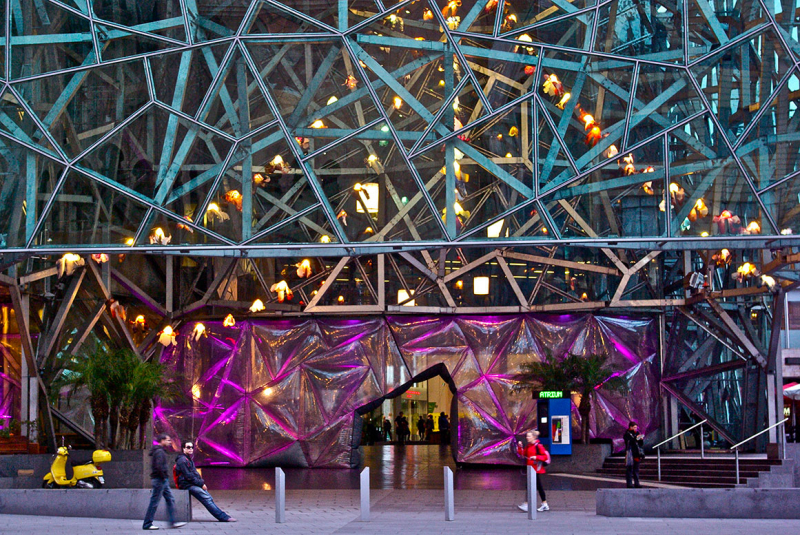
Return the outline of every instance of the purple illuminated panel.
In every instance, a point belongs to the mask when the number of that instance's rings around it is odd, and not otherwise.
[[[161,359],[174,371],[186,396],[178,405],[155,409],[156,426],[176,439],[195,438],[200,465],[227,464],[234,466],[266,465],[348,467],[354,463],[353,426],[356,409],[381,398],[432,367],[443,364],[455,382],[459,408],[456,458],[465,463],[519,464],[512,450],[513,439],[535,425],[535,404],[529,394],[513,394],[514,378],[523,363],[541,359],[546,347],[553,355],[607,353],[620,376],[625,377],[632,390],[626,396],[606,391],[602,386],[596,390],[590,424],[592,437],[620,439],[629,420],[636,420],[646,434],[658,426],[658,394],[655,321],[649,318],[623,318],[589,315],[529,315],[506,316],[422,317],[402,316],[356,320],[313,319],[240,321],[231,329],[218,322],[205,324],[210,336],[196,341],[179,335],[180,344]],[[187,324],[182,331],[189,334],[195,325]]]

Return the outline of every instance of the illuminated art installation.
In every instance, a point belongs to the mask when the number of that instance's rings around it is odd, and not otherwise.
[[[463,326],[484,321],[527,324],[538,314],[564,314],[605,325],[615,316],[646,322],[659,373],[640,386],[649,408],[625,412],[616,401],[601,400],[595,413],[598,434],[612,433],[623,414],[649,415],[650,438],[666,437],[689,419],[707,419],[717,444],[733,444],[774,423],[776,368],[786,292],[796,283],[800,224],[800,116],[800,44],[793,2],[753,0],[405,0],[1,0],[0,51],[0,302],[5,353],[0,369],[1,411],[31,421],[36,405],[17,385],[36,385],[46,400],[68,363],[91,347],[128,348],[144,358],[200,358],[197,370],[228,355],[279,315],[316,326],[345,315],[359,326],[404,331],[426,321]],[[248,442],[261,422],[210,426],[194,412],[185,414],[207,439],[249,464],[269,452]],[[310,451],[312,430],[286,424],[294,459],[311,464],[349,464],[342,451]],[[64,395],[56,408],[41,410],[45,428],[90,429],[78,406]],[[474,459],[496,439],[459,442],[461,459]],[[214,374],[196,384],[208,404],[206,386],[222,380]],[[353,426],[328,417],[342,429],[345,447]],[[233,327],[223,338],[218,324],[225,317]],[[637,348],[632,354],[648,359],[653,351]],[[242,436],[214,437],[226,428]],[[338,346],[325,343],[322,360]],[[514,413],[498,396],[503,415]]]
[[[620,440],[629,420],[636,419],[645,434],[659,427],[657,343],[653,319],[583,315],[519,315],[515,316],[438,318],[397,316],[360,320],[309,319],[249,321],[227,329],[218,322],[205,325],[213,334],[199,342],[189,339],[161,359],[176,373],[186,400],[156,409],[156,427],[177,440],[192,436],[198,446],[197,462],[202,465],[357,466],[360,437],[354,430],[355,410],[394,392],[430,369],[445,366],[443,373],[456,389],[457,433],[453,434],[454,456],[458,462],[518,464],[513,444],[536,423],[535,403],[529,393],[511,392],[521,363],[540,359],[548,348],[554,355],[608,353],[610,365],[626,379],[632,393],[624,395],[599,389],[594,394],[591,430],[593,437]]]

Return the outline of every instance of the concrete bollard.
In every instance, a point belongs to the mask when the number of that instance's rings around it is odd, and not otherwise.
[[[369,467],[367,467],[360,473],[360,488],[361,510],[361,522],[367,522],[370,520],[370,482],[369,473],[370,475]]]
[[[534,466],[526,465],[527,483],[527,488],[528,518],[530,520],[535,520],[537,515],[536,500],[536,479],[537,475],[533,467]]]
[[[444,467],[444,482],[445,504],[445,521],[454,521],[454,498],[453,475],[452,470],[448,467]]]
[[[275,523],[285,523],[285,474],[280,467],[276,467],[275,472],[275,488],[276,492],[275,497]]]

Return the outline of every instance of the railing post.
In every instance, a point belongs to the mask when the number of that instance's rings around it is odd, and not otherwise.
[[[528,511],[528,519],[532,520],[536,519],[537,513],[535,493],[536,491],[536,479],[537,475],[533,466],[527,465],[526,469],[527,481],[527,487],[526,491],[527,495]]]
[[[740,484],[740,479],[739,458],[739,451],[737,448],[735,451],[736,478],[736,481],[737,485]]]
[[[660,448],[661,447],[657,448],[657,456],[658,476],[658,480],[660,483],[661,479],[661,455]]]
[[[704,437],[703,426],[701,422],[700,429],[700,435],[701,455],[701,459],[705,459],[704,448]]]
[[[276,491],[275,498],[275,523],[285,523],[285,474],[280,467],[275,467],[275,487]]]
[[[449,467],[445,466],[444,469],[444,482],[445,504],[445,521],[454,521],[454,499],[453,476],[453,472]]]
[[[361,522],[368,522],[370,519],[370,494],[369,467],[365,467],[360,476],[360,488],[361,510]]]

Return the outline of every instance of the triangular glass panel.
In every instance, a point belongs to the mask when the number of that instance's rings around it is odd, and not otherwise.
[[[54,139],[59,144],[69,157],[74,158],[146,104],[149,100],[142,61],[131,61],[122,70],[118,65],[102,66],[77,74],[55,75],[47,79],[49,85],[65,87],[76,82],[76,76],[80,82],[72,98],[65,103],[59,91],[41,92],[41,80],[16,84],[15,88],[22,98],[34,103],[33,108]]]
[[[194,35],[194,42],[208,41],[224,37],[229,37],[237,33],[250,6],[252,0],[227,0],[223,2],[198,2],[197,7],[197,14],[189,19],[191,31]]]
[[[20,103],[14,94],[10,90],[5,90],[0,97],[0,128],[21,142],[33,146],[37,146],[52,154],[54,158],[60,157],[49,140],[38,126],[36,122]]]
[[[264,229],[265,233],[258,234],[252,243],[265,244],[296,243],[305,243],[310,244],[321,243],[325,244],[338,242],[336,236],[329,223],[323,208],[319,207],[296,219],[287,219],[290,217],[286,211],[279,211],[273,219],[274,225]],[[308,249],[307,254],[313,254],[313,249]]]
[[[281,131],[274,127],[241,142],[223,171],[217,185],[218,167],[214,167],[177,188],[169,198],[168,206],[175,211],[237,242],[248,239],[260,231],[273,226],[282,220],[317,203],[317,199],[302,169],[298,165]],[[198,214],[197,210],[210,194],[206,214]],[[249,181],[250,198],[244,187],[244,180]],[[249,212],[242,212],[249,206]],[[217,189],[210,191],[215,184]]]
[[[287,89],[295,85],[289,80],[295,75],[284,65],[275,65],[272,71],[268,61],[273,47],[269,45],[251,44],[249,48],[267,84],[270,88],[274,99],[289,128],[295,135],[307,138],[314,149],[318,149],[328,141],[313,141],[317,137],[337,138],[343,136],[346,131],[364,126],[379,117],[379,113],[366,87],[363,79],[346,49],[337,41],[320,42],[320,46],[311,47],[311,56],[305,54],[303,45],[284,46],[283,50],[288,57],[311,64],[314,76],[306,88],[294,91]]]
[[[348,239],[352,241],[409,241],[441,238],[441,233],[428,208],[402,152],[394,141],[383,135],[384,125],[379,125],[365,133],[328,148],[307,161],[307,165],[312,165],[322,184],[324,193],[333,208]]]
[[[593,49],[598,52],[619,55],[643,60],[658,61],[666,63],[685,64],[684,51],[683,5],[682,0],[653,0],[651,4],[650,12],[652,16],[642,15],[641,24],[632,24],[626,21],[629,7],[618,3],[603,4],[599,9],[599,16],[595,42]]]
[[[781,235],[790,236],[800,234],[800,210],[798,206],[800,202],[800,181],[796,178],[787,181],[759,195],[767,211],[775,222]],[[774,234],[774,231],[763,221],[763,234]]]
[[[669,201],[672,207],[672,234],[676,236],[733,235],[760,233],[761,228],[769,229],[768,222],[761,220],[762,215],[751,186],[722,140],[722,135],[707,115],[693,121],[684,128],[669,135],[670,167]],[[691,143],[699,138],[707,141],[699,150]],[[757,233],[751,222],[760,227]]]
[[[42,3],[32,10],[28,4],[27,17],[21,8],[12,8],[10,19],[12,56],[10,78],[27,77],[70,68],[95,64],[97,60],[94,53],[89,20],[50,2]],[[53,46],[54,38],[60,34],[69,34],[69,40]],[[47,55],[48,61],[26,61],[22,58],[43,57]],[[25,44],[14,44],[15,38],[19,38]]]
[[[535,5],[528,4],[523,7],[518,5],[516,10],[512,9],[507,1],[505,5],[505,10],[502,15],[500,31],[502,35],[512,32],[516,33],[528,27],[533,27],[530,32],[542,26],[549,27],[551,19],[570,20],[574,18],[567,15],[592,7],[596,4],[596,0],[580,0],[566,4],[558,1],[545,0]],[[553,33],[549,36],[546,32],[540,36],[543,43],[572,46],[567,44],[565,40],[568,34],[574,33],[578,35],[585,35],[591,32],[583,29],[566,30],[564,34]],[[586,18],[588,14],[575,15]],[[591,23],[589,23],[589,30],[591,29]]]
[[[384,8],[378,6],[374,0],[347,0],[348,10],[347,27],[352,27],[364,21],[376,16],[384,11]],[[382,2],[387,9],[391,3],[391,2]]]
[[[141,31],[158,34],[175,40],[186,41],[186,37],[183,14],[179,0],[165,0],[153,3],[149,8],[133,9],[126,9],[117,2],[110,2],[92,1],[92,7],[96,24],[100,21],[107,21],[132,28]],[[126,57],[137,53],[124,53]],[[80,6],[81,10],[86,9]]]
[[[540,114],[545,113],[537,109],[537,142],[534,148],[537,176],[537,184],[539,191],[545,192],[555,187],[570,181],[575,177],[576,173],[562,142],[554,133],[550,125]]]
[[[301,34],[306,33],[330,33],[331,30],[313,20],[301,17],[276,2],[268,3],[262,0],[256,0],[257,5],[254,15],[249,19],[244,32],[249,35]],[[334,5],[329,2],[322,2],[332,11],[336,12],[336,9],[330,9]],[[302,11],[302,7],[295,2],[292,9]]]
[[[579,171],[593,166],[602,161],[604,152],[615,142],[619,147],[624,136],[626,111],[631,97],[632,80],[635,64],[626,62],[609,62],[603,59],[564,53],[548,53],[543,62],[541,93],[545,108],[573,157]],[[586,72],[586,76],[578,75],[579,72]]]
[[[641,142],[669,128],[690,116],[707,109],[688,77],[686,70],[642,63],[640,66],[636,89],[636,97],[632,104],[631,115],[629,122],[628,146]]]
[[[800,94],[800,71],[794,70],[784,86],[767,99],[770,108],[762,110],[758,101],[741,108],[731,119],[736,115],[743,125],[751,124],[757,114],[761,114],[757,123],[753,125],[744,138],[740,140],[735,152],[759,190],[763,189],[799,170],[797,158],[790,156],[796,152],[795,145],[790,139],[798,129],[795,127],[797,110],[793,97]]]
[[[130,32],[96,22],[94,26],[102,56],[104,61],[136,56],[143,54],[161,52],[178,47],[178,44],[137,33]],[[180,26],[176,26],[183,34],[183,24],[181,20]]]
[[[176,188],[187,189],[207,175],[212,180],[219,172],[219,166],[231,148],[231,142],[167,112],[160,108],[152,106],[110,138],[87,154],[81,161],[82,165],[150,198],[169,199],[168,195]],[[156,146],[166,152],[172,146],[175,154],[154,151]]]
[[[771,103],[779,81],[793,66],[794,58],[780,45],[780,41],[774,30],[769,29],[732,48],[708,58],[694,66],[691,71],[697,80],[721,126],[730,140],[734,142],[747,126],[752,118],[752,110],[757,110],[763,100],[767,103]],[[747,68],[748,63],[739,67],[740,59],[754,53],[756,58],[764,58],[764,61]],[[738,67],[742,81],[725,82]]]
[[[550,16],[543,21],[523,30],[515,30],[504,36],[518,41],[549,44],[578,49],[592,50],[592,34],[594,15],[594,9],[577,14],[556,19],[549,23]],[[573,13],[578,10],[571,7],[576,3],[571,3],[568,12]],[[549,12],[554,13],[553,8]],[[539,16],[543,15],[540,11]]]
[[[600,236],[611,237],[660,236],[667,230],[665,213],[659,210],[659,203],[664,197],[664,138],[658,138],[652,142],[629,153],[606,152],[603,156],[609,159],[607,163],[590,174],[544,197],[544,202],[557,201],[561,210],[557,213],[551,212],[555,222],[562,230],[562,238],[573,237],[583,238]]]
[[[745,29],[750,30],[754,27],[768,22],[765,18],[760,2],[756,0],[740,0],[734,8],[724,9],[706,0],[688,0],[688,53],[689,61],[714,51],[738,36]]]
[[[55,195],[54,202],[41,227],[39,241],[44,245],[71,245],[80,246],[103,245],[119,246],[135,235],[147,211],[147,205],[133,197],[121,194],[107,186],[72,170],[68,175],[60,190]]]
[[[5,138],[0,138],[0,224],[0,247],[25,247],[28,233],[32,233],[35,225],[61,176],[65,167],[62,163],[57,162]],[[37,244],[46,246],[47,238]],[[31,198],[31,193],[35,194],[36,198]]]
[[[220,63],[232,45],[227,43],[191,49],[181,52],[163,54],[149,57],[153,78],[158,81],[155,85],[155,95],[156,99],[177,110],[192,116],[196,115],[209,90],[220,67]],[[207,113],[209,103],[207,103],[203,114]],[[205,116],[201,116],[201,120],[205,120]]]
[[[236,47],[225,66],[221,66],[223,73],[218,82],[218,86],[211,92],[207,113],[203,113],[203,122],[237,137],[242,137],[266,123],[272,121],[274,117],[239,48]]]

